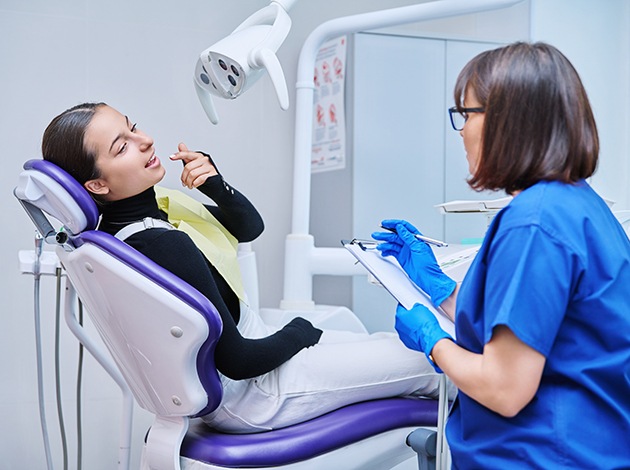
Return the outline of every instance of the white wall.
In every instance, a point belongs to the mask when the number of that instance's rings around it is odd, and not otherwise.
[[[599,167],[591,182],[596,190],[603,196],[614,201],[613,210],[630,209],[630,107],[630,3],[626,0],[532,0],[531,36],[533,40],[545,41],[555,45],[571,60],[581,77],[592,105],[598,127],[601,149]]]
[[[155,138],[158,155],[167,157],[180,141],[212,153],[226,178],[249,196],[263,214],[268,229],[254,244],[261,273],[261,306],[277,306],[282,296],[282,278],[285,237],[290,228],[293,136],[293,109],[286,113],[280,110],[268,78],[235,102],[217,102],[221,123],[215,127],[209,124],[197,102],[192,85],[192,73],[198,52],[226,35],[249,14],[267,4],[267,0],[184,0],[177,2],[146,0],[131,2],[120,0],[30,0],[0,0],[0,85],[0,150],[5,168],[0,174],[0,201],[5,209],[5,241],[0,248],[0,261],[3,266],[1,294],[4,300],[3,326],[0,330],[0,355],[3,359],[0,390],[0,470],[45,467],[37,412],[32,310],[32,278],[17,272],[17,250],[32,248],[33,227],[11,193],[24,160],[39,157],[42,131],[53,116],[81,101],[104,100],[130,116],[140,127]],[[88,359],[84,390],[84,469],[109,469],[116,468],[119,402],[118,393],[105,374]],[[293,28],[279,55],[287,76],[292,99],[298,51],[307,35],[319,24],[334,17],[418,2],[410,0],[301,0],[292,9]],[[528,5],[507,11],[407,28],[459,35],[496,28],[497,34],[529,28]],[[55,422],[51,375],[54,301],[54,280],[46,277],[42,291],[45,342],[48,425],[53,437],[53,449],[57,468],[61,463]],[[66,425],[70,432],[71,468],[74,468],[73,395],[76,346],[66,330],[62,329],[62,359]],[[137,464],[140,444],[149,422],[147,415],[137,412],[133,460]],[[178,165],[170,166],[165,184],[177,187]]]

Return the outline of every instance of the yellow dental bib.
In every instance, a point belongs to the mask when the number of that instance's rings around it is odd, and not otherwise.
[[[155,192],[159,209],[167,213],[168,219],[173,226],[189,235],[198,248],[218,271],[241,301],[245,301],[246,297],[243,286],[241,274],[237,258],[237,248],[238,242],[202,204],[191,197],[179,191],[155,186]]]

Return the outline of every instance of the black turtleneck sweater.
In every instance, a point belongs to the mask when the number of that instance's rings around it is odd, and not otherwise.
[[[259,339],[244,338],[237,329],[240,313],[238,298],[215,268],[184,232],[162,228],[153,228],[136,233],[125,240],[130,245],[195,288],[208,298],[218,310],[223,323],[223,330],[215,350],[215,360],[218,370],[226,376],[236,380],[250,378],[269,372],[288,360],[303,348],[311,346],[318,342],[322,332],[305,319],[297,317],[279,331],[267,337]],[[215,202],[216,206],[205,206],[239,242],[247,242],[259,237],[264,227],[262,219],[258,212],[245,196],[227,184],[220,174],[209,178],[198,189]],[[102,218],[98,229],[114,235],[126,225],[149,217],[167,220],[166,214],[160,211],[156,202],[154,189],[150,188],[142,193],[127,199],[101,205]]]

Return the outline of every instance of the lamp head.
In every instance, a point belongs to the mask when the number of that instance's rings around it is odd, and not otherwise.
[[[288,34],[291,24],[289,16],[279,4],[274,2],[252,15],[227,37],[219,41],[201,53],[195,68],[194,82],[198,97],[211,122],[218,124],[218,117],[211,96],[218,96],[225,99],[235,99],[248,89],[267,71],[272,81],[282,109],[288,109],[289,103],[287,86],[281,66],[275,53]]]

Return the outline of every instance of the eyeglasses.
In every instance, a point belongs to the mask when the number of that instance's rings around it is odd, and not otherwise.
[[[482,107],[468,108],[462,108],[459,110],[455,106],[448,109],[451,124],[454,130],[458,131],[462,130],[469,117],[469,113],[484,113],[486,109]]]

